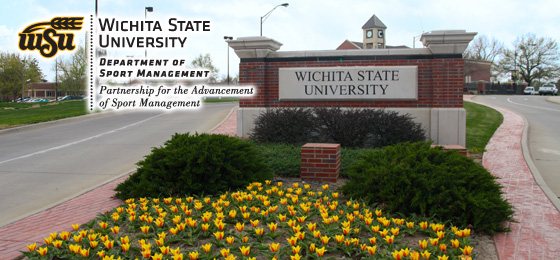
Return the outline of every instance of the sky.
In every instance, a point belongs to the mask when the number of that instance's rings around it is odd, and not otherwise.
[[[276,6],[283,3],[289,3],[289,7],[277,7],[263,24],[263,35],[276,40],[283,44],[279,51],[324,50],[334,50],[345,40],[362,41],[362,27],[374,13],[387,27],[385,37],[388,45],[406,45],[412,48],[414,39],[416,48],[422,47],[419,37],[422,33],[437,30],[464,30],[488,36],[504,43],[509,48],[517,37],[533,32],[537,37],[548,37],[560,43],[560,0],[534,0],[529,2],[518,0],[478,0],[464,1],[442,0],[426,0],[422,1],[404,0],[381,1],[377,0],[253,0],[214,0],[196,1],[174,0],[98,0],[98,15],[126,19],[144,19],[145,7],[153,7],[153,12],[147,14],[148,19],[165,19],[176,17],[186,20],[211,20],[211,32],[190,33],[185,47],[171,50],[149,50],[149,55],[180,57],[190,62],[200,54],[209,54],[222,77],[226,76],[229,56],[229,69],[232,77],[238,73],[239,60],[232,49],[228,48],[223,36],[241,37],[258,36],[260,32],[260,18]],[[20,51],[18,47],[18,33],[30,24],[49,20],[56,16],[82,15],[88,17],[95,13],[95,0],[4,0],[0,12],[0,51],[19,52],[37,57],[40,66],[48,81],[54,81],[54,60],[41,57],[37,51]],[[144,56],[144,51],[121,51],[116,52],[110,51],[108,56]],[[77,43],[83,44],[86,32],[82,29],[76,37]]]

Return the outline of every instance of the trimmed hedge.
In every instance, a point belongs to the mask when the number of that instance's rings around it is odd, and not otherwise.
[[[388,211],[401,213],[407,215],[414,213],[425,216],[436,216],[441,219],[451,220],[453,225],[462,226],[473,225],[475,229],[489,233],[508,230],[502,225],[504,221],[512,221],[513,209],[510,203],[503,199],[502,186],[495,182],[496,177],[489,173],[485,168],[455,151],[444,151],[439,148],[430,148],[430,144],[421,143],[403,143],[391,146],[363,155],[360,162],[347,173],[351,177],[351,181],[341,188],[344,194],[349,197],[363,199],[368,203],[376,203],[383,206]]]
[[[116,187],[116,197],[123,199],[134,197],[150,197],[216,194],[230,190],[241,189],[253,182],[262,182],[272,177],[269,166],[264,163],[264,159],[254,148],[252,144],[239,139],[223,135],[195,134],[176,134],[161,147],[152,149],[152,153],[136,164],[139,166],[136,173],[132,174],[128,179]]]
[[[278,109],[270,109],[260,115],[255,121],[255,127],[250,137],[258,142],[264,142],[283,143],[300,145],[305,143],[314,142],[340,143],[342,147],[359,148],[377,148],[402,142],[417,142],[426,140],[425,132],[420,124],[416,123],[410,115],[379,109],[352,109],[330,108],[282,108]]]

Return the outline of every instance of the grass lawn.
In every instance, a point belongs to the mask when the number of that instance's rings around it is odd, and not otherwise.
[[[73,117],[87,114],[86,100],[73,100],[71,101],[67,101],[43,103],[0,103],[0,129],[2,129],[19,126],[43,122],[56,120],[69,117]],[[228,98],[221,99],[211,99],[203,100],[204,103],[231,102],[236,102],[240,99]]]
[[[485,147],[496,130],[503,122],[503,117],[501,113],[491,108],[470,102],[463,102],[466,113],[466,147],[470,152],[482,154]]]
[[[0,129],[49,121],[70,117],[83,115],[87,113],[86,108],[85,100],[78,100],[76,101],[67,101],[43,103],[0,103]]]

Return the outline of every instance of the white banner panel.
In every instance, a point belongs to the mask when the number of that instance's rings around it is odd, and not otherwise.
[[[351,101],[362,100],[366,101],[385,100],[407,100],[414,101],[418,100],[418,70],[417,66],[363,66],[359,67],[317,67],[283,68],[279,68],[279,100],[316,100],[330,100]]]

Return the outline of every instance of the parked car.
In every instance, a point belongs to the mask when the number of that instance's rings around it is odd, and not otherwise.
[[[557,95],[558,91],[558,90],[554,84],[545,84],[539,88],[539,95],[549,95],[547,94],[553,95]]]
[[[62,98],[57,99],[60,101],[67,100],[71,100],[82,99],[82,97],[78,96],[73,96],[69,95]]]
[[[529,86],[525,88],[523,92],[524,92],[525,95],[532,95],[533,93],[533,91],[535,91],[534,87]]]

